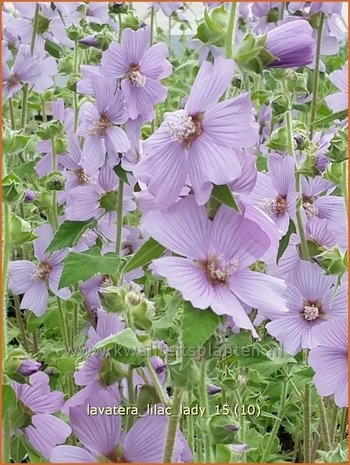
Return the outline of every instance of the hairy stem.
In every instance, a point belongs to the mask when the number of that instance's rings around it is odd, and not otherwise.
[[[155,15],[154,8],[152,5],[151,9],[150,18],[150,47],[152,47],[153,43],[154,27],[154,23]]]
[[[172,405],[171,414],[168,418],[168,429],[167,433],[165,449],[164,454],[163,463],[171,463],[173,454],[176,437],[177,429],[180,417],[181,404],[183,393],[182,389],[178,387],[175,387]]]
[[[209,435],[209,423],[210,413],[208,395],[207,391],[206,376],[206,362],[204,359],[201,363],[200,380],[199,392],[200,398],[200,402],[204,410],[204,419],[203,432],[206,436],[206,439],[204,443],[204,461],[208,463],[212,463],[212,459],[211,446]]]
[[[295,174],[296,178],[296,189],[298,196],[296,214],[298,230],[301,242],[301,252],[303,260],[308,260],[310,259],[302,217],[302,200],[301,184],[300,175],[297,170]],[[288,148],[289,154],[295,158],[294,150],[294,146],[292,124],[292,119],[291,110],[286,111],[286,125],[288,141]]]
[[[61,300],[58,296],[57,301],[59,316],[60,327],[62,335],[62,339],[64,343],[65,348],[68,352],[69,348],[69,338],[65,315]]]
[[[11,98],[9,98],[8,102],[9,106],[10,116],[11,125],[11,129],[14,130],[16,129],[15,120],[13,104],[13,102]]]
[[[235,34],[236,26],[236,14],[238,9],[239,3],[240,2],[231,2],[231,6],[229,19],[226,33],[225,42],[225,54],[226,58],[232,58],[234,49]]]
[[[323,398],[319,397],[318,401],[320,417],[320,423],[322,434],[322,438],[325,450],[330,451],[332,447],[331,446],[331,440],[328,423],[326,410]]]
[[[116,248],[115,250],[117,255],[120,255],[121,247],[122,234],[123,218],[123,207],[124,187],[124,183],[120,178],[119,180],[118,194],[117,215],[117,225],[116,244]]]
[[[274,422],[273,428],[269,436],[268,441],[261,458],[261,462],[263,463],[267,461],[270,453],[271,447],[281,425],[284,412],[285,405],[287,397],[287,391],[288,379],[282,385],[282,390],[280,404],[278,412],[277,417]]]
[[[158,376],[153,367],[150,358],[146,359],[145,364],[153,381],[153,385],[155,389],[160,401],[166,406],[169,405],[169,400],[166,395],[164,391],[163,387],[160,382]]]
[[[310,121],[310,139],[312,139],[314,131],[314,126],[313,124],[315,120],[317,106],[318,94],[319,79],[320,69],[321,48],[322,40],[322,35],[325,18],[325,15],[322,11],[320,14],[320,19],[318,29],[316,53],[316,60],[315,65],[313,82],[312,91],[311,116]]]
[[[311,446],[312,442],[311,429],[311,405],[310,388],[310,384],[306,382],[305,386],[304,397],[303,407],[304,421],[304,427],[303,431],[304,435],[304,444],[303,442],[304,450],[304,463],[311,463]]]

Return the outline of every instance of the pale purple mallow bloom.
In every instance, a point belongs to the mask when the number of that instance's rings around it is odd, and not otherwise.
[[[83,185],[69,189],[66,194],[65,198],[67,207],[66,210],[66,219],[71,220],[82,221],[94,218],[100,218],[107,215],[112,222],[115,223],[116,217],[116,212],[110,210],[110,206],[105,206],[102,199],[111,194],[117,193],[118,187],[118,177],[110,166],[104,165],[100,170],[98,176],[98,184]],[[131,200],[132,194],[130,186],[125,186],[125,193],[123,201],[123,209],[124,213],[135,210],[136,204]]]
[[[221,392],[222,391],[221,387],[218,386],[213,384],[209,384],[208,386],[207,384],[207,391],[209,395],[214,395]]]
[[[268,263],[268,268],[269,274],[280,277],[287,278],[289,274],[293,273],[300,260],[300,244],[301,242],[298,234],[293,233],[290,237],[289,243],[277,265],[275,258],[272,263]],[[306,238],[311,241],[322,250],[329,249],[336,245],[336,237],[334,233],[328,229],[328,220],[324,219],[314,218],[307,222],[305,229]]]
[[[250,194],[254,187],[256,183],[257,178],[256,157],[251,150],[245,150],[237,150],[236,153],[237,158],[241,166],[241,176],[228,185],[234,194],[241,194],[246,195]]]
[[[253,16],[253,20],[255,24],[253,30],[260,34],[265,34],[271,23],[274,27],[277,23],[277,21],[284,18],[280,18],[280,13],[281,3],[275,2],[252,2],[251,12]],[[271,10],[277,10],[275,12]]]
[[[268,169],[268,174],[257,172],[257,180],[254,188],[247,198],[248,201],[252,203],[269,216],[276,224],[283,236],[288,230],[290,218],[294,217],[296,209],[296,203],[297,195],[295,187],[295,178],[294,174],[295,166],[294,159],[289,156],[284,157],[277,154],[270,154],[267,161]]]
[[[92,77],[98,77],[102,78],[106,77],[102,72],[100,66],[90,65],[81,65],[80,70],[82,75],[82,79],[77,82],[77,92],[82,94],[89,95],[94,97],[94,89],[92,81]],[[115,81],[116,85],[117,83],[116,79]]]
[[[320,131],[314,133],[311,143],[312,144],[311,148],[316,158],[315,165],[320,172],[324,172],[327,168],[331,160],[326,156],[327,152],[335,133],[335,129],[330,129],[324,133]],[[298,150],[296,154],[297,156],[297,165],[301,166],[302,162],[306,159],[307,155],[304,150]],[[298,145],[298,136],[294,137],[294,139]]]
[[[96,240],[98,239],[98,235],[94,230],[88,229],[88,230],[84,232],[80,238],[78,243],[71,249],[76,252],[81,252],[85,251],[89,249],[94,245],[96,244]]]
[[[336,112],[348,109],[348,60],[341,70],[337,70],[331,73],[329,77],[333,84],[338,88],[340,92],[329,95],[325,98],[326,103],[331,110]]]
[[[334,14],[341,15],[342,7],[342,3],[340,2],[310,2],[310,6],[309,15],[311,16],[317,13],[322,11],[326,16]]]
[[[74,47],[74,42],[68,38],[64,24],[58,10],[52,10],[50,3],[41,2],[40,5],[40,11],[39,13],[43,19],[42,22],[42,28],[36,35],[34,54],[38,53],[40,54],[45,51],[45,43],[47,39],[59,44],[72,48]],[[33,35],[34,19],[36,6],[36,2],[16,2],[15,7],[21,15],[23,17],[14,19],[13,23],[10,30],[21,38],[22,44],[30,45]]]
[[[246,94],[217,103],[231,82],[235,64],[232,60],[217,58],[214,63],[204,62],[201,67],[196,78],[184,109],[166,115],[164,122],[144,144],[144,156],[134,170],[134,175],[147,184],[149,191],[155,198],[160,209],[168,207],[176,201],[189,179],[195,193],[197,202],[202,205],[209,199],[213,185],[227,184],[241,176],[241,166],[234,150],[251,147],[256,143],[258,135],[257,126],[254,120],[251,100]]]
[[[148,213],[143,220],[142,226],[150,235],[168,249],[183,257],[164,257],[153,261],[152,268],[158,274],[166,278],[170,286],[180,291],[185,299],[191,301],[194,307],[201,309],[210,308],[219,315],[230,315],[238,327],[251,330],[254,336],[258,336],[242,304],[268,311],[272,301],[282,314],[286,309],[285,301],[282,297],[285,286],[283,281],[260,273],[251,271],[249,267],[264,254],[271,244],[269,237],[257,223],[247,219],[232,209],[225,206],[220,207],[213,221],[208,220],[205,207],[198,207],[193,195],[181,200],[165,212],[156,211]]]
[[[22,360],[18,369],[17,372],[24,376],[30,376],[39,371],[41,367],[41,363],[31,359],[26,359],[28,360]]]
[[[71,297],[71,291],[67,288],[58,289],[59,283],[63,269],[62,261],[67,254],[67,250],[58,251],[48,255],[46,251],[53,237],[53,232],[52,227],[48,224],[38,227],[33,231],[39,236],[34,242],[34,256],[40,262],[38,266],[27,260],[19,260],[10,262],[9,267],[9,287],[15,295],[24,294],[21,301],[20,308],[31,310],[37,316],[43,315],[47,308],[49,295],[48,290],[49,289],[60,298],[65,300]]]
[[[161,9],[164,14],[168,17],[170,17],[175,11],[183,6],[183,2],[151,2],[153,3],[149,3],[149,6],[154,8],[155,12]]]
[[[294,272],[289,275],[285,295],[287,299],[287,305],[289,313],[273,320],[266,325],[267,331],[278,340],[289,354],[294,355],[303,349],[316,347],[318,343],[317,335],[313,330],[318,326],[326,324],[327,320],[338,320],[347,316],[347,289],[345,285],[341,286],[333,296],[335,290],[333,286],[335,282],[334,276],[325,276],[322,269],[316,264],[301,260],[294,269]]]
[[[93,395],[82,405],[77,405],[69,409],[70,422],[73,432],[85,449],[72,446],[58,446],[53,450],[50,458],[51,462],[69,463],[96,462],[99,458],[113,462],[128,462],[159,463],[163,461],[169,417],[165,415],[155,415],[143,416],[137,420],[127,433],[122,431],[120,415],[87,415],[88,404],[99,408],[117,405],[116,399],[106,391],[103,397]],[[192,455],[186,440],[181,431],[177,429],[172,459],[172,463],[188,462],[192,460]]]
[[[101,299],[100,298],[99,291],[104,288],[113,284],[109,276],[105,275],[98,275],[84,282],[80,286],[80,290],[83,296],[85,306],[91,311],[102,307]]]
[[[315,41],[312,36],[313,30],[309,23],[306,20],[300,19],[283,24],[268,32],[265,47],[276,59],[268,65],[269,67],[284,68],[295,68],[313,63],[315,52]]]
[[[25,408],[27,414],[30,418],[30,424],[24,428],[24,435],[32,446],[43,455],[44,458],[48,459],[53,448],[58,444],[64,443],[67,438],[71,433],[71,429],[65,422],[53,415],[54,413],[59,411],[63,404],[64,400],[64,394],[59,391],[50,391],[49,376],[42,372],[38,372],[30,376],[29,380],[29,384],[20,384],[13,381],[13,387],[17,397]]]
[[[37,56],[32,57],[29,50],[26,46],[21,45],[12,68],[11,71],[6,62],[3,62],[2,74],[3,82],[3,95],[4,101],[12,97],[21,90],[23,84],[28,84],[33,85],[37,91],[42,92],[52,86],[53,82],[52,78],[57,72],[57,65],[55,60],[51,57],[43,59]]]
[[[92,77],[92,84],[96,101],[95,105],[89,102],[84,103],[80,110],[79,119],[79,126],[77,134],[85,138],[81,163],[85,171],[89,174],[95,174],[98,170],[106,161],[106,151],[114,166],[118,163],[119,157],[118,153],[127,151],[130,147],[130,143],[123,129],[117,126],[126,122],[128,118],[125,108],[124,98],[122,93],[116,86],[116,79],[112,78],[106,78]]]
[[[121,84],[121,88],[125,98],[130,118],[135,119],[140,115],[148,118],[152,113],[154,105],[165,100],[167,93],[167,88],[160,83],[161,79],[168,77],[171,73],[172,68],[170,64],[166,59],[168,52],[167,46],[163,43],[158,43],[149,48],[150,34],[149,29],[141,29],[134,31],[130,29],[125,29],[122,35],[121,44],[114,42],[110,45],[108,50],[103,53],[101,64],[101,72],[107,76],[112,76],[116,78],[123,78]]]
[[[332,195],[322,195],[325,193],[330,194],[335,188],[335,186],[325,179],[318,176],[311,178],[302,178],[303,210],[304,223],[315,217],[328,220],[328,229],[335,234],[338,245],[344,248],[347,248],[347,227],[348,229],[345,203],[343,197]]]
[[[334,395],[335,404],[339,407],[348,407],[348,321],[345,317],[342,321],[330,321],[314,330],[319,344],[319,346],[311,350],[309,354],[308,361],[309,365],[314,369],[315,373],[313,380],[319,395],[326,397]],[[346,301],[343,305],[347,306]]]

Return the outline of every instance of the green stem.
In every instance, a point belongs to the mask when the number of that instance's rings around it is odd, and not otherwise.
[[[2,449],[2,463],[7,464],[11,463],[11,446],[10,448],[11,442],[11,421],[10,416],[8,411],[5,415],[3,422],[3,428]]]
[[[118,33],[118,40],[119,44],[121,41],[123,27],[122,29],[122,17],[120,13],[119,12],[118,17],[119,30]]]
[[[11,125],[11,129],[14,130],[16,129],[15,120],[13,104],[13,102],[11,98],[8,101],[9,105],[10,117]]]
[[[344,200],[345,205],[346,215],[348,215],[348,163],[347,161],[343,161],[342,166],[342,180],[341,187],[342,193]]]
[[[188,441],[190,449],[194,455],[194,431],[193,416],[191,415],[189,415],[187,419],[188,423]],[[189,391],[188,394],[188,406],[190,407],[192,403],[192,391]]]
[[[45,102],[43,98],[42,94],[40,94],[40,98],[42,110],[43,122],[46,123],[47,123],[47,118],[45,106]]]
[[[158,376],[153,367],[150,358],[146,359],[145,364],[151,376],[153,383],[153,385],[157,393],[159,399],[165,406],[169,405],[169,399],[168,401],[166,394],[165,396],[164,390],[159,380]]]
[[[18,295],[14,295],[15,310],[16,318],[17,325],[20,331],[22,342],[24,349],[28,352],[29,348],[28,346],[27,337],[24,324],[21,313],[20,306],[20,300]]]
[[[117,255],[120,255],[121,245],[122,236],[123,216],[123,207],[124,187],[124,183],[120,178],[119,180],[118,195],[117,216],[117,225],[116,244],[116,248],[115,250]]]
[[[208,395],[207,391],[206,376],[206,362],[204,359],[201,363],[200,378],[199,394],[200,398],[200,402],[204,410],[204,424],[202,429],[204,434],[206,435],[206,439],[204,443],[204,461],[208,463],[212,463],[211,445],[209,435],[209,423],[210,413]]]
[[[285,10],[286,2],[281,2],[280,16],[280,20],[283,20]]]
[[[171,463],[172,459],[177,430],[178,425],[180,417],[181,404],[183,393],[182,389],[178,387],[175,387],[172,405],[171,414],[168,418],[168,428],[164,453],[163,463]]]
[[[69,338],[65,315],[62,305],[62,303],[59,297],[57,297],[57,301],[59,316],[60,327],[65,348],[68,352],[69,348]]]
[[[288,379],[282,385],[282,390],[280,404],[276,420],[275,421],[266,446],[264,450],[261,458],[261,462],[264,463],[266,462],[269,456],[272,444],[276,437],[279,429],[281,425],[284,412],[285,405],[287,397],[287,391]]]
[[[304,445],[303,443],[304,449],[304,463],[311,463],[311,445],[312,441],[311,430],[311,405],[310,388],[310,384],[306,382],[305,386],[304,397],[303,407],[304,421]]]
[[[133,406],[135,402],[134,390],[133,381],[133,370],[131,366],[129,366],[127,375],[126,380],[127,378],[128,401],[129,405]],[[127,430],[128,430],[132,427],[134,420],[134,416],[130,413],[127,417]]]
[[[9,262],[11,254],[10,233],[10,207],[5,201],[3,204],[3,242],[2,261],[3,259],[2,268],[2,284],[3,316],[3,325],[2,329],[3,333],[2,342],[2,357],[4,360],[7,356],[7,295],[8,273]],[[5,168],[4,170],[3,170],[5,175]]]
[[[331,440],[331,444],[332,448],[335,446],[336,435],[337,431],[338,419],[338,408],[334,402],[333,400],[332,402],[331,411],[331,415],[329,425],[330,425],[329,430]]]
[[[310,130],[310,139],[312,139],[314,131],[314,126],[313,124],[315,120],[317,104],[318,94],[319,77],[320,71],[321,46],[322,42],[322,35],[325,18],[325,15],[322,11],[320,14],[320,19],[318,29],[317,41],[316,52],[316,60],[315,64],[313,84],[312,91],[313,92],[312,99],[311,107]]]
[[[231,6],[229,19],[227,29],[225,40],[225,54],[226,58],[232,58],[233,56],[233,51],[234,49],[233,44],[235,40],[236,19],[236,15],[238,8],[239,2],[231,2]]]
[[[302,258],[306,260],[310,259],[306,238],[305,232],[303,224],[302,213],[302,201],[301,182],[300,175],[296,170],[296,189],[298,196],[297,206],[296,210],[296,214],[298,229],[299,234],[301,242],[301,250]],[[286,111],[286,125],[288,141],[288,146],[289,154],[295,158],[294,149],[293,133],[292,124],[292,119],[291,110]]]
[[[33,30],[30,47],[31,53],[31,55],[33,55],[35,44],[36,37],[37,33],[38,22],[39,16],[39,3],[36,3],[36,7],[34,17],[33,26]]]
[[[331,440],[328,423],[326,410],[323,398],[319,396],[318,403],[319,405],[320,423],[322,434],[322,438],[325,450],[330,451],[332,447],[331,446]]]
[[[152,47],[153,43],[154,25],[154,17],[155,13],[154,11],[154,7],[151,7],[150,20],[150,47]]]
[[[348,409],[347,407],[342,409],[340,421],[340,426],[339,430],[340,440],[341,442],[346,436],[346,430],[348,423]]]
[[[36,355],[39,351],[38,335],[36,330],[34,330],[33,333],[33,350]]]
[[[76,132],[78,127],[79,107],[78,94],[75,90],[74,95],[74,132]],[[76,76],[76,78],[78,74],[79,58],[79,45],[78,40],[75,41],[74,60],[73,68],[74,76]]]
[[[21,128],[24,128],[26,124],[27,118],[27,109],[28,91],[28,84],[25,84],[23,87],[22,100],[22,104],[21,123]]]
[[[56,231],[58,227],[57,203],[57,193],[54,189],[52,192],[52,224],[54,231]],[[57,170],[57,156],[55,146],[55,139],[53,135],[51,139],[52,157],[52,172],[58,171]]]

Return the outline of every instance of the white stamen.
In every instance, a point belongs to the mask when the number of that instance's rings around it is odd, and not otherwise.
[[[316,204],[315,203],[305,202],[304,201],[303,205],[307,218],[310,219],[318,215],[319,211],[319,210]]]
[[[51,267],[49,263],[47,262],[41,262],[39,266],[34,272],[32,276],[31,276],[33,280],[39,281],[43,280],[48,277],[51,271]]]
[[[113,126],[113,125],[110,121],[107,116],[103,115],[102,115],[99,120],[92,124],[88,129],[88,133],[90,136],[99,135],[99,136],[104,137],[106,134],[107,129]]]
[[[265,198],[264,199],[260,201],[256,206],[270,216],[276,213],[277,205],[277,201],[273,199]]]
[[[172,119],[167,121],[166,122],[171,138],[180,142],[184,142],[189,140],[197,132],[197,128],[191,116],[184,112],[180,114],[171,114]]]
[[[305,305],[304,308],[303,315],[306,321],[313,321],[317,319],[319,316],[319,308],[313,305]]]
[[[134,70],[132,71],[130,71],[127,75],[128,78],[134,86],[139,87],[144,87],[146,83],[146,76],[143,75],[139,72],[141,71]]]
[[[234,258],[227,262],[222,254],[217,256],[211,256],[208,258],[207,269],[208,278],[215,283],[226,284],[227,278],[235,272],[239,264],[238,258]]]

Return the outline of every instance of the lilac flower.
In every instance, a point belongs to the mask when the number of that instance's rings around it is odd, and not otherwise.
[[[141,29],[134,31],[128,28],[123,31],[121,43],[113,42],[107,51],[103,53],[101,65],[101,72],[107,76],[112,76],[116,78],[124,78],[121,84],[121,88],[124,94],[130,118],[135,119],[140,115],[146,117],[151,114],[155,104],[165,100],[167,93],[167,88],[160,83],[160,80],[170,75],[172,69],[170,64],[166,59],[168,49],[164,43],[158,43],[149,48],[150,33],[149,29]]]
[[[153,2],[148,4],[155,9],[153,10],[157,11],[161,9],[165,16],[170,17],[175,11],[183,6],[183,2]]]
[[[17,372],[24,376],[30,376],[39,371],[41,367],[41,363],[38,362],[34,360],[29,359],[25,360],[22,360]]]
[[[100,455],[113,462],[128,462],[161,463],[163,459],[169,419],[167,415],[151,415],[142,417],[136,421],[129,431],[123,434],[121,427],[121,420],[120,415],[88,415],[87,409],[88,405],[100,407],[104,407],[117,405],[116,400],[113,396],[106,392],[103,397],[92,396],[82,405],[77,405],[69,409],[70,422],[74,433],[81,443],[90,451],[71,446],[58,446],[53,450],[50,458],[50,462],[73,462],[77,463],[86,462],[95,462]],[[172,463],[191,461],[192,457],[189,447],[179,428],[176,435]]]
[[[93,218],[100,218],[104,215],[108,216],[109,221],[114,223],[116,219],[116,207],[117,203],[116,195],[118,188],[118,178],[112,168],[105,164],[100,170],[97,184],[85,185],[71,188],[66,193],[66,218],[70,220],[84,221]],[[124,200],[124,213],[134,210],[136,206],[131,199],[132,193],[130,186],[126,186]]]
[[[46,251],[53,237],[53,232],[52,228],[49,224],[45,224],[35,229],[35,233],[39,236],[34,242],[34,255],[40,262],[38,266],[27,260],[19,260],[10,262],[9,267],[9,287],[15,295],[23,294],[20,307],[22,309],[30,309],[36,316],[40,316],[46,311],[48,303],[48,288],[60,298],[66,300],[72,295],[68,288],[57,289],[63,269],[62,261],[65,257],[68,251],[64,250],[55,252],[51,255],[47,255]]]
[[[241,168],[234,149],[253,147],[257,140],[257,127],[253,120],[252,105],[247,94],[217,103],[231,81],[235,62],[218,57],[214,64],[207,62],[203,63],[197,76],[184,109],[168,114],[160,127],[144,144],[144,157],[134,170],[134,175],[147,184],[151,194],[155,196],[157,203],[160,208],[169,206],[175,202],[189,178],[195,193],[197,202],[202,205],[209,199],[213,183],[218,185],[232,182],[240,176]]]
[[[295,187],[294,166],[294,162],[293,158],[288,156],[284,157],[277,154],[270,154],[268,158],[268,174],[257,172],[257,180],[254,188],[247,199],[272,218],[283,236],[288,230],[290,218],[293,218],[295,214],[297,193]]]
[[[24,428],[24,434],[31,445],[42,454],[45,458],[49,458],[52,450],[57,444],[64,443],[66,439],[71,433],[71,428],[60,419],[52,414],[60,410],[64,400],[64,393],[57,391],[50,392],[49,378],[44,372],[38,372],[30,376],[29,380],[29,384],[20,384],[13,381],[13,387],[20,402],[22,403],[29,418],[29,425]]]
[[[325,98],[325,100],[330,109],[335,112],[346,110],[348,107],[348,60],[341,70],[337,70],[330,74],[329,78],[332,82],[340,91],[336,93],[329,95]]]
[[[221,387],[218,386],[213,384],[209,384],[207,387],[207,391],[209,395],[213,395],[218,393],[222,391]]]
[[[269,237],[258,225],[225,206],[221,206],[212,222],[207,219],[205,208],[197,206],[192,195],[180,201],[165,212],[149,212],[143,220],[143,227],[149,234],[163,245],[182,257],[164,257],[153,261],[153,270],[160,275],[167,278],[169,285],[180,291],[185,300],[190,300],[194,307],[201,309],[210,308],[219,315],[231,315],[236,325],[241,328],[248,329],[256,336],[253,326],[241,303],[264,310],[270,308],[272,302],[282,313],[285,309],[285,301],[281,296],[285,287],[283,281],[263,274],[251,271],[248,267],[259,259],[270,246]]]
[[[130,143],[125,133],[121,128],[116,126],[126,122],[127,116],[124,106],[123,96],[120,90],[116,88],[116,79],[112,78],[104,78],[92,77],[92,83],[96,100],[96,105],[88,102],[81,107],[78,134],[85,137],[82,160],[81,162],[84,169],[88,174],[95,174],[105,161],[106,153],[112,158],[114,165],[118,164],[118,153],[127,151],[130,147]]]
[[[334,190],[334,186],[329,182],[317,175],[315,178],[302,178],[303,209],[304,223],[315,217],[328,220],[328,229],[335,234],[338,245],[345,248],[347,247],[347,232],[346,209],[343,197],[332,195],[321,195],[325,192],[329,192]]]
[[[309,12],[310,16],[317,13],[321,11],[326,15],[330,15],[334,14],[341,15],[342,7],[342,3],[340,2],[311,2],[310,4],[310,8]]]
[[[347,290],[345,285],[340,287],[333,297],[334,290],[332,286],[334,283],[334,277],[323,275],[321,269],[318,265],[304,261],[300,261],[298,265],[294,269],[294,273],[290,274],[288,278],[288,285],[285,294],[287,300],[288,314],[278,317],[266,325],[268,332],[282,343],[285,350],[292,355],[294,355],[303,349],[316,347],[318,343],[317,335],[313,332],[317,326],[326,324],[327,320],[337,320],[346,316],[347,312]]]
[[[338,407],[348,407],[348,321],[346,318],[339,321],[330,321],[315,329],[315,333],[320,347],[313,348],[310,352],[308,359],[309,365],[314,369],[315,373],[313,380],[319,395],[324,396],[334,395],[334,400]],[[345,301],[343,305],[348,305]]]
[[[313,62],[315,53],[315,42],[312,36],[313,30],[309,23],[302,19],[284,23],[268,32],[265,47],[276,59],[267,66],[271,67],[288,68],[293,68],[307,65]]]

